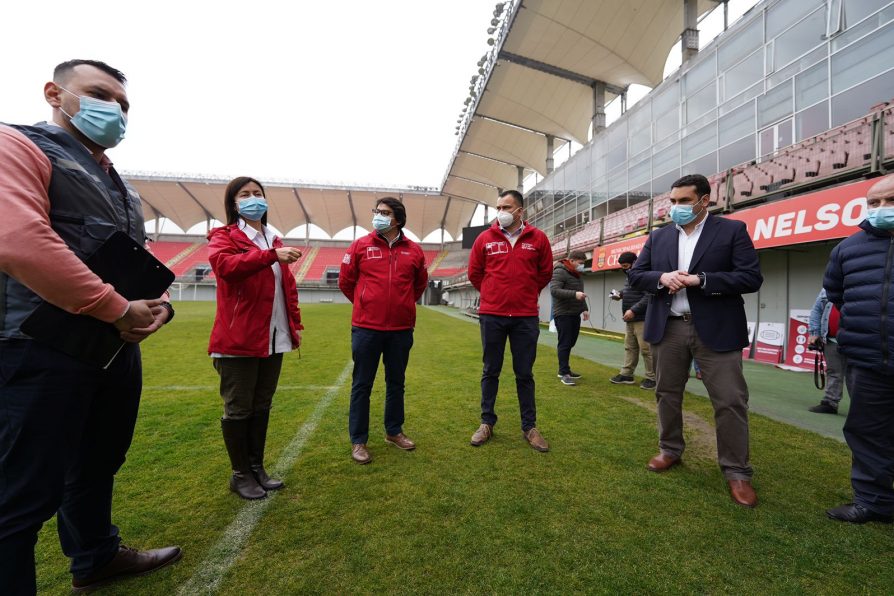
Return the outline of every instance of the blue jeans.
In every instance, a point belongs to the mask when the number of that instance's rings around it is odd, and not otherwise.
[[[0,593],[27,594],[35,591],[34,548],[41,525],[56,513],[58,533],[63,552],[71,559],[71,573],[80,579],[109,562],[117,552],[120,541],[117,527],[110,522],[114,476],[123,463],[132,438],[139,405],[142,379],[140,351],[138,344],[127,344],[107,370],[100,370],[32,340],[0,340]]]
[[[479,320],[483,350],[483,369],[481,383],[481,422],[495,426],[497,419],[494,408],[499,386],[499,378],[503,364],[506,341],[508,338],[513,359],[513,367],[520,410],[522,431],[526,431],[536,426],[535,385],[532,369],[536,356],[537,341],[539,336],[539,323],[537,317],[507,317],[491,315],[480,315]]]
[[[404,413],[405,372],[408,364],[409,354],[413,344],[413,330],[381,331],[357,327],[352,327],[352,353],[354,365],[349,414],[349,432],[352,444],[364,444],[368,442],[369,426],[370,397],[380,360],[384,363],[386,388],[384,414],[384,422],[385,430],[388,435],[396,435],[402,432]]]
[[[894,375],[887,375],[868,368],[859,368],[848,363],[846,370],[846,381],[851,403],[844,427],[844,435],[852,454],[851,480],[854,493],[854,502],[874,512],[885,515],[894,515],[894,415]]]

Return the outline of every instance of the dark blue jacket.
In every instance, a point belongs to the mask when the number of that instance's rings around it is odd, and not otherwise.
[[[860,225],[861,230],[844,240],[833,249],[826,270],[823,285],[831,302],[840,308],[841,314],[838,336],[839,349],[847,358],[849,364],[864,368],[871,368],[888,375],[894,374],[894,287],[894,237],[886,231],[875,228],[864,220]]]
[[[705,288],[687,287],[687,295],[695,327],[701,341],[711,349],[718,352],[738,350],[748,345],[747,323],[742,294],[758,291],[763,281],[756,251],[744,223],[708,214],[691,259],[689,273],[706,273]],[[676,225],[671,224],[652,231],[636,262],[629,272],[630,285],[641,290],[656,292],[648,308],[644,328],[644,339],[649,343],[659,343],[663,338],[672,298],[667,288],[658,288],[660,276],[666,272],[678,270],[678,231]]]

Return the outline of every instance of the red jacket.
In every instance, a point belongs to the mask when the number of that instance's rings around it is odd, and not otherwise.
[[[246,234],[233,224],[211,230],[209,234],[209,261],[217,280],[217,309],[208,350],[212,353],[240,356],[265,357],[269,356],[270,330],[274,299],[274,274],[270,266],[278,262],[275,249],[283,246],[281,239],[275,237],[272,249],[262,250],[250,240]],[[302,329],[296,281],[287,265],[280,263],[287,314],[293,347],[297,347],[300,342],[297,331]]]
[[[469,280],[480,293],[479,313],[502,316],[539,316],[538,300],[541,291],[551,280],[553,267],[552,250],[547,237],[543,232],[526,222],[522,233],[513,246],[496,221],[491,227],[479,235],[474,244],[470,254],[468,273]]]
[[[339,277],[339,287],[343,293],[353,304],[352,326],[384,331],[393,331],[411,329],[415,326],[416,311],[415,304],[427,287],[428,276],[423,252],[417,244],[403,236],[390,248],[387,241],[376,232],[371,233],[354,241],[342,259]]]

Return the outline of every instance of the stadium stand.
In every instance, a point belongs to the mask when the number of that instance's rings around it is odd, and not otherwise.
[[[345,254],[345,247],[320,247],[317,250],[305,273],[301,280],[307,282],[320,283],[326,281],[326,272],[330,270],[339,270],[342,259]]]

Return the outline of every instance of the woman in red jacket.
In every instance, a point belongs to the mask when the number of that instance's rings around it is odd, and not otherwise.
[[[217,309],[208,350],[220,378],[220,392],[224,402],[224,415],[221,420],[222,432],[233,470],[229,488],[246,500],[266,497],[266,491],[282,488],[283,483],[268,476],[262,464],[270,411],[281,368],[283,355],[300,345],[302,327],[295,279],[288,266],[303,255],[297,248],[287,246],[265,226],[267,206],[263,186],[254,178],[240,177],[231,181],[226,188],[224,202],[228,225],[209,232],[209,261],[217,280]]]

